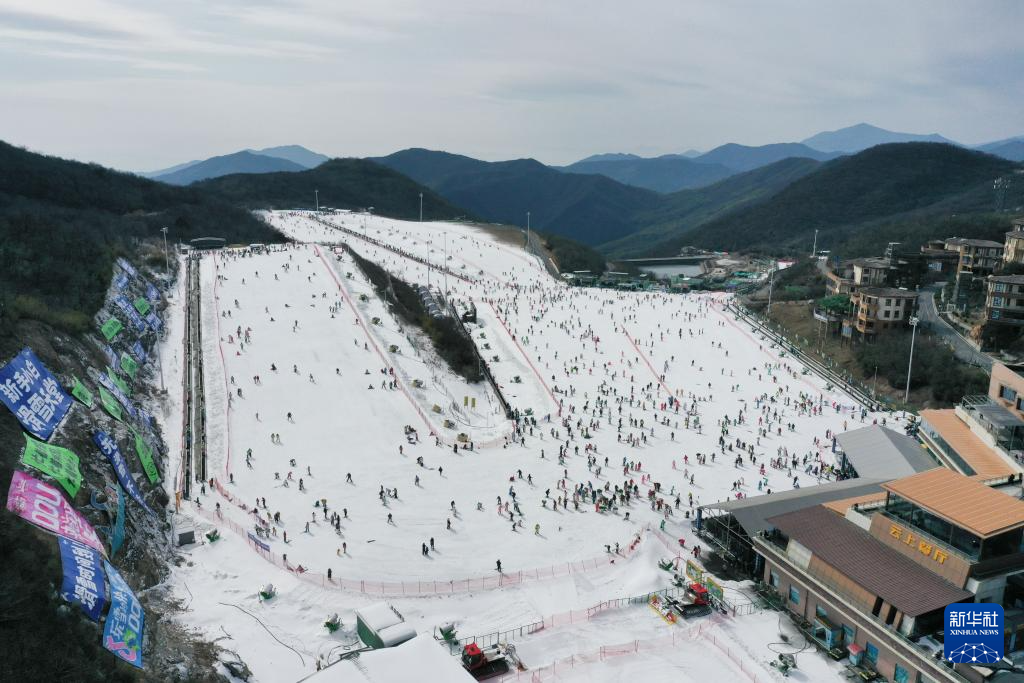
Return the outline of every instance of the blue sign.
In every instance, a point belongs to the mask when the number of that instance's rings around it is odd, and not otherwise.
[[[133,356],[141,363],[145,363],[147,359],[147,355],[140,341],[136,341],[131,347],[130,350]]]
[[[146,291],[146,296],[148,300],[152,303],[159,301],[160,297],[159,290],[151,283],[147,282]]]
[[[992,603],[957,603],[946,606],[945,613],[944,646],[944,657],[948,662],[970,664],[991,664],[1000,661],[1004,654],[1004,612],[1002,606]]]
[[[28,432],[42,440],[48,440],[57,426],[71,408],[72,400],[53,376],[35,355],[30,348],[26,347],[4,367],[0,369],[0,399],[17,418]]]
[[[115,369],[119,369],[120,357],[109,344],[103,346],[103,351],[107,359],[108,365]]]
[[[129,283],[129,277],[124,273],[118,273],[114,279],[114,283],[118,290],[123,291],[128,287]]]
[[[162,322],[155,312],[151,311],[145,318],[146,321],[150,326],[153,330],[159,332],[162,326]]]
[[[137,271],[127,260],[120,256],[117,260],[117,264],[126,272],[133,277],[137,275]]]
[[[104,560],[104,567],[110,583],[110,606],[104,627],[103,644],[105,648],[123,660],[139,668],[143,668],[142,653],[144,614],[141,604],[117,570],[108,562]]]
[[[144,500],[136,483],[130,472],[127,462],[116,443],[110,435],[101,431],[95,431],[93,436],[94,441],[113,466],[119,482],[126,492],[134,499],[150,514],[155,514]]]
[[[106,603],[105,581],[101,566],[101,556],[96,550],[82,543],[59,535],[58,539],[63,569],[63,578],[61,590],[61,596],[65,601],[79,605],[83,613],[92,620],[98,622],[103,608]]]
[[[114,298],[114,303],[120,310],[130,321],[137,331],[142,332],[146,330],[146,323],[126,295],[122,294]]]

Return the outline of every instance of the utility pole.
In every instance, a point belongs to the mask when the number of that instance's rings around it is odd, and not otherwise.
[[[318,189],[314,189],[315,195],[315,199],[316,211],[318,215],[319,213],[318,190]]]
[[[814,240],[811,254],[812,258],[815,258],[817,254],[816,246],[819,229],[815,229],[814,234]]]
[[[908,364],[908,369],[904,403],[906,404],[909,399],[909,393],[913,356],[914,344],[916,336],[916,327],[919,321],[919,317],[913,316],[908,320],[912,328],[912,339]]]
[[[444,278],[445,297],[447,301],[448,294],[447,273],[448,266],[447,265],[448,256],[447,247],[447,230],[442,234],[444,234],[444,270],[443,268]]]
[[[422,191],[419,195],[419,222],[423,222],[423,194]]]

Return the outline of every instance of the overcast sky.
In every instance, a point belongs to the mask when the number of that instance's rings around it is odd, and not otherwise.
[[[646,155],[707,149],[728,141],[753,144],[796,140],[863,121],[898,131],[941,134],[969,144],[1024,134],[1024,1],[758,1],[448,0],[169,0],[0,0],[0,138],[34,150],[139,171],[248,148],[297,143],[332,156],[374,156],[413,146],[447,150],[491,160],[531,156],[547,163],[566,163],[597,152],[625,151]]]

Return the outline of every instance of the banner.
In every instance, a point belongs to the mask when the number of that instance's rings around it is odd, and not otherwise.
[[[127,260],[120,256],[117,260],[117,264],[127,273],[133,277],[137,275],[137,271]]]
[[[130,350],[134,358],[137,359],[140,364],[146,362],[147,358],[147,354],[141,342],[137,340],[132,346]]]
[[[118,290],[121,291],[125,290],[129,284],[129,280],[128,276],[124,273],[118,273],[114,278],[114,283]]]
[[[119,369],[119,356],[109,344],[106,344],[103,349],[107,359],[108,366],[112,367],[115,369]]]
[[[97,534],[88,521],[77,512],[66,500],[58,489],[16,469],[13,474],[6,507],[17,515],[43,529],[52,533],[81,542],[105,554],[105,550]]]
[[[6,365],[0,369],[0,399],[10,410],[28,432],[44,440],[48,440],[57,426],[71,407],[71,398],[67,395],[53,376],[36,356],[30,348],[26,347]]]
[[[23,463],[52,477],[60,483],[73,500],[81,487],[82,477],[79,468],[80,461],[78,456],[68,449],[38,441],[25,434],[26,445],[22,457]]]
[[[101,327],[101,331],[108,342],[113,340],[120,332],[123,328],[122,324],[116,317],[110,317]]]
[[[74,377],[74,385],[71,392],[74,397],[89,408],[93,408],[93,393],[76,377]]]
[[[685,573],[688,578],[697,583],[701,583],[704,575],[703,570],[701,567],[691,560],[686,560],[686,566]]]
[[[108,562],[104,560],[104,566],[110,585],[110,606],[104,627],[103,646],[117,657],[139,668],[143,668],[142,653],[144,614],[141,604],[117,570]]]
[[[123,293],[113,299],[114,303],[129,320],[135,329],[140,332],[145,331],[146,325],[142,317],[134,307],[131,301]]]
[[[109,367],[107,369],[107,376],[110,382],[113,386],[107,386],[113,392],[119,391],[127,396],[131,393],[131,388],[123,378],[115,371]]]
[[[105,581],[101,566],[101,556],[97,551],[81,543],[62,537],[58,537],[63,570],[63,578],[61,590],[61,598],[73,604],[78,604],[85,615],[94,622],[98,622],[103,608],[106,603]]]
[[[136,360],[126,353],[122,353],[121,360],[121,367],[130,378],[134,380],[138,369],[138,364]]]
[[[103,386],[99,388],[100,399],[104,408],[111,416],[120,421],[123,420],[121,409],[121,407],[117,401]]]
[[[160,478],[159,472],[153,460],[153,451],[139,433],[133,430],[135,441],[135,449],[144,470],[151,484],[157,484]]]
[[[162,322],[158,316],[156,315],[155,311],[151,311],[146,317],[146,321],[154,331],[159,332],[162,326]]]
[[[116,443],[110,435],[100,430],[93,433],[93,440],[112,465],[120,483],[127,493],[139,503],[148,514],[155,514],[144,500],[130,471],[127,462]]]
[[[151,283],[147,282],[146,287],[146,296],[150,302],[155,303],[160,300],[160,295],[159,291],[156,286]]]
[[[117,375],[105,374],[107,375],[99,375],[99,383],[111,393],[131,417],[136,417],[136,410],[134,405],[122,389],[122,385],[128,387],[119,377],[117,383],[111,378]]]
[[[139,314],[140,316],[144,316],[150,311],[151,307],[150,303],[143,297],[139,297],[134,300],[133,305],[135,309]]]

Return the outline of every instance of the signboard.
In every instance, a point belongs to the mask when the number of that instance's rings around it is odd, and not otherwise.
[[[723,601],[724,596],[724,592],[721,586],[720,586],[712,579],[706,576],[703,584],[710,595],[717,599],[719,602]]]
[[[150,514],[154,514],[152,510],[144,500],[140,491],[129,469],[127,462],[113,438],[105,432],[97,431],[93,433],[93,439],[103,454],[111,463],[121,485],[129,495],[133,498]]]
[[[140,434],[134,431],[135,443],[135,449],[144,470],[151,484],[157,484],[160,478],[159,472],[153,460],[153,451]]]
[[[74,379],[74,385],[71,392],[74,397],[89,408],[93,408],[93,394],[76,376]]]
[[[693,581],[699,583],[703,580],[703,570],[701,567],[691,560],[686,560],[686,566],[685,573],[688,578]]]
[[[1002,606],[992,603],[957,603],[947,606],[944,613],[945,621],[943,651],[944,659],[950,662],[975,665],[980,664],[993,664],[999,662],[1004,657],[1004,612]]]
[[[103,646],[122,660],[139,668],[143,668],[142,657],[142,646],[144,622],[144,614],[141,604],[117,570],[108,561],[103,562],[110,585],[110,606],[105,623],[103,637]]]
[[[82,477],[79,468],[79,457],[68,449],[38,441],[25,434],[26,444],[22,457],[23,463],[57,480],[73,500],[81,487]]]
[[[156,315],[155,311],[151,311],[145,318],[146,321],[154,331],[159,332],[162,326],[162,322],[158,316]]]
[[[146,289],[146,296],[149,301],[154,303],[160,300],[160,294],[158,289],[151,283],[147,282]]]
[[[103,608],[106,603],[106,594],[105,581],[101,565],[102,558],[96,550],[77,541],[58,537],[63,570],[61,593],[62,599],[73,604],[78,604],[85,615],[94,622],[98,622]]]
[[[147,354],[145,350],[140,341],[136,341],[132,346],[130,350],[134,358],[138,360],[139,363],[145,363],[147,359]]]
[[[70,539],[79,541],[105,554],[105,550],[97,534],[88,521],[77,512],[65,499],[58,489],[23,472],[15,470],[13,474],[6,508],[26,520],[47,531]]]
[[[48,440],[57,426],[71,407],[72,402],[54,377],[36,356],[30,348],[26,347],[6,365],[0,369],[0,399],[10,410],[28,432],[44,440]]]
[[[948,559],[949,555],[938,546],[921,537],[917,537],[910,531],[895,524],[890,524],[890,536],[907,546],[915,549],[924,556],[929,557],[938,564],[943,564]]]
[[[116,317],[110,317],[101,327],[101,332],[108,342],[113,340],[120,332],[123,328],[122,324]]]
[[[117,264],[127,273],[133,277],[137,275],[137,271],[127,260],[120,256],[117,260]]]
[[[103,386],[99,388],[100,399],[104,408],[111,416],[120,421],[123,420],[121,408],[117,401],[112,394],[107,391]]]

